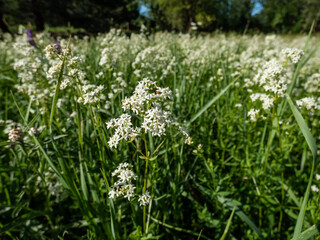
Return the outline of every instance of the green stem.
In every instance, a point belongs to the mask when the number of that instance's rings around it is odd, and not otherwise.
[[[144,179],[144,183],[143,194],[147,193],[146,192],[147,186],[147,180],[148,168],[149,158],[149,154],[147,144],[146,136],[144,135],[145,148],[146,154],[146,163]],[[143,210],[143,228],[146,233],[147,228],[146,230],[146,205],[144,205]]]

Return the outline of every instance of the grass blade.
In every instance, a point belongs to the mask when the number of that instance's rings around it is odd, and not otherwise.
[[[298,238],[295,239],[300,240],[306,240],[311,238],[317,235],[318,237],[320,234],[320,228],[319,230],[320,224],[318,224],[320,223],[316,224],[312,226],[300,234]]]
[[[241,211],[239,207],[234,204],[233,202],[222,197],[218,196],[217,198],[219,202],[226,206],[228,209],[233,211],[235,208],[235,211],[236,215],[246,223],[247,223],[252,230],[259,235],[260,238],[264,239],[264,238],[261,231],[260,230],[254,223],[254,222],[250,220],[248,216],[242,211]]]
[[[232,86],[238,79],[236,79],[233,81],[226,87],[217,95],[208,102],[205,106],[201,108],[199,112],[194,115],[191,119],[188,124],[192,123],[194,121],[204,112],[215,102]]]
[[[234,207],[232,212],[228,220],[228,222],[225,229],[223,234],[221,238],[220,239],[220,240],[224,240],[226,237],[230,227],[232,219],[234,215],[236,208]]]
[[[316,162],[317,156],[317,148],[315,140],[312,135],[306,123],[301,114],[296,107],[288,94],[286,94],[287,100],[289,104],[293,114],[300,128],[300,129],[304,136],[312,153],[313,157],[312,169],[311,172],[310,177],[307,188],[305,194],[303,202],[301,206],[298,219],[295,226],[294,235],[293,239],[297,239],[300,234],[302,230],[304,217],[305,215],[306,210],[312,182],[313,179]]]

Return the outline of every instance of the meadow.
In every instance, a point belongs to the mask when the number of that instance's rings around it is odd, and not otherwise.
[[[0,46],[0,239],[302,239],[318,239],[320,218],[320,175],[317,160],[317,141],[320,137],[320,54],[318,50],[320,38],[311,34],[295,36],[218,34],[204,35],[161,33],[150,34],[145,31],[129,36],[120,30],[113,29],[108,33],[92,36],[61,38],[55,39],[47,32],[27,36],[26,30],[14,36],[1,34]]]

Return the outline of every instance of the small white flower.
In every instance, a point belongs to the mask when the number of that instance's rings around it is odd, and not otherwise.
[[[14,128],[10,130],[8,138],[9,140],[7,141],[12,142],[18,142],[22,139],[23,135],[23,134],[21,130],[22,129]]]
[[[303,55],[304,53],[302,50],[295,48],[287,48],[285,49],[280,52],[294,63],[297,64]]]
[[[36,128],[33,127],[29,129],[31,130],[28,131],[29,135],[32,135],[30,136],[35,135],[39,134],[39,132]]]
[[[319,192],[319,189],[316,185],[312,185],[311,188],[312,191],[315,192]]]
[[[151,197],[148,191],[145,192],[145,193],[140,196],[139,197],[138,201],[140,204],[140,206],[144,206],[148,204],[149,204],[149,203],[151,199]]]
[[[248,116],[249,116],[251,121],[256,121],[257,119],[257,114],[258,114],[260,110],[252,109],[248,112]]]
[[[296,101],[297,105],[301,108],[304,107],[308,110],[315,109],[320,109],[320,103],[319,105],[313,97],[306,97]]]

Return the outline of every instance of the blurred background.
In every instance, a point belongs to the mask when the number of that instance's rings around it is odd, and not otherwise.
[[[294,34],[308,31],[315,20],[314,31],[319,30],[320,0],[201,0],[67,0],[0,0],[1,28],[3,32],[17,32],[19,23],[33,30],[40,31],[47,29],[52,32],[78,32],[91,33],[106,32],[111,28],[120,28],[130,32],[139,30],[142,24],[151,32],[161,30],[185,32],[195,31],[200,32],[227,31],[257,33],[261,32],[268,33],[272,32],[285,34],[290,33]]]

